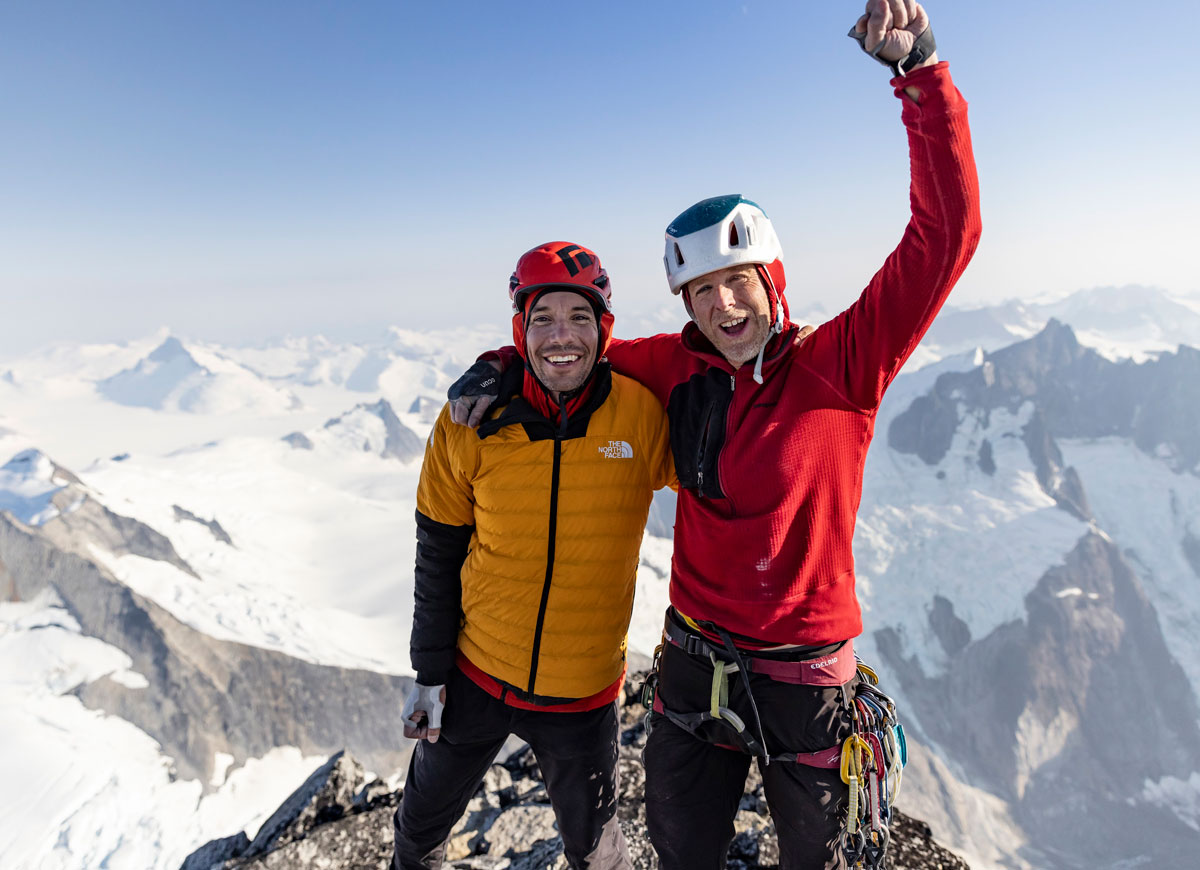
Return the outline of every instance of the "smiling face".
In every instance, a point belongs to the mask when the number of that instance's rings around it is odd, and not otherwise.
[[[724,358],[736,367],[756,357],[768,338],[770,326],[770,308],[766,291],[754,265],[740,265],[705,274],[688,283],[685,287],[696,325]]]
[[[593,306],[581,295],[570,291],[550,291],[537,298],[527,317],[525,335],[527,358],[540,382],[556,395],[578,389],[586,380],[595,364],[599,335],[599,330]]]

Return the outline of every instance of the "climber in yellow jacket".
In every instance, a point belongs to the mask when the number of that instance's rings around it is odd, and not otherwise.
[[[395,870],[440,867],[446,838],[510,732],[529,742],[537,758],[556,814],[567,860],[573,868],[628,868],[631,862],[616,820],[617,699],[625,671],[625,637],[632,609],[640,544],[653,490],[675,482],[666,416],[659,400],[637,382],[613,373],[603,358],[613,324],[610,282],[595,253],[578,245],[553,241],[525,253],[510,281],[514,341],[525,363],[506,376],[521,379],[517,395],[476,430],[454,425],[444,408],[429,439],[418,490],[415,607],[410,651],[417,682],[404,707],[405,735],[419,738],[395,821]],[[485,363],[477,368],[481,383],[498,375]]]

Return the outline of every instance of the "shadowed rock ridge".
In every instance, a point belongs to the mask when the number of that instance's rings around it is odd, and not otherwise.
[[[1026,619],[1005,624],[951,656],[946,674],[927,678],[916,659],[904,659],[899,636],[890,628],[875,633],[879,650],[893,668],[923,728],[948,755],[966,768],[971,779],[1011,802],[1017,820],[1040,846],[1063,844],[1061,855],[1050,850],[1051,866],[1089,868],[1154,856],[1156,866],[1190,866],[1198,834],[1176,818],[1138,802],[1146,781],[1168,776],[1184,777],[1200,767],[1200,716],[1189,682],[1166,648],[1156,614],[1117,548],[1100,534],[1087,534],[1059,567],[1049,570],[1025,599]],[[1046,866],[1045,857],[1029,856],[1035,866]]]
[[[935,464],[947,453],[962,412],[987,412],[1003,407],[1015,414],[1025,401],[1033,401],[1042,429],[1051,438],[1092,438],[1118,436],[1131,438],[1141,450],[1166,456],[1175,470],[1194,470],[1200,462],[1200,408],[1195,387],[1200,381],[1200,351],[1186,346],[1147,363],[1112,362],[1078,343],[1071,328],[1053,319],[1035,337],[987,355],[984,365],[968,371],[941,374],[930,393],[918,398],[889,426],[888,443],[894,450],[917,455],[928,464]],[[1031,453],[1038,464],[1038,448],[1031,443]],[[1054,464],[1052,457],[1045,457],[1048,471]],[[1036,433],[1026,441],[1041,439]]]
[[[1200,835],[1165,806],[1151,802],[1148,787],[1167,777],[1185,781],[1200,768],[1200,716],[1194,689],[1166,644],[1157,614],[1122,547],[1097,527],[1082,478],[1065,460],[1056,439],[1121,439],[1164,462],[1179,475],[1200,475],[1200,352],[1186,346],[1146,363],[1114,362],[1079,344],[1070,328],[1052,319],[1037,336],[987,355],[983,364],[969,371],[945,373],[891,422],[888,446],[937,467],[961,434],[985,430],[1000,409],[1022,421],[1012,434],[1022,439],[1039,486],[1064,510],[1091,526],[1058,566],[1044,572],[1024,599],[1024,616],[975,638],[954,614],[954,602],[935,596],[927,608],[929,627],[947,655],[944,673],[926,674],[903,634],[890,628],[874,632],[877,648],[899,681],[910,712],[939,755],[962,769],[966,781],[1004,799],[1031,844],[1017,853],[1033,867],[1093,868],[1193,866]],[[1175,542],[1164,531],[1163,548],[1177,545],[1200,578],[1200,544],[1195,529]],[[976,461],[983,475],[996,474],[994,446],[984,439]]]
[[[189,856],[180,870],[388,870],[392,852],[392,815],[402,799],[402,791],[390,792],[380,782],[363,783],[361,765],[340,752],[309,778],[260,831],[252,843],[244,833],[208,843]],[[532,753],[527,749],[492,767],[450,838],[444,866],[449,870],[556,870],[566,867],[552,809]],[[646,833],[643,800],[644,773],[639,758],[646,737],[642,721],[645,712],[634,689],[642,674],[627,683],[621,725],[619,817],[636,870],[652,870],[658,865]],[[729,850],[728,870],[773,870],[778,867],[778,847],[768,818],[760,779],[754,769],[734,824],[738,833]],[[963,861],[937,844],[926,824],[895,812],[891,826],[892,839],[885,867],[891,870],[970,870]]]
[[[394,721],[400,700],[411,684],[411,678],[309,663],[279,652],[213,638],[187,626],[159,606],[122,585],[103,567],[55,544],[53,537],[0,513],[0,582],[12,600],[30,600],[46,587],[54,590],[85,635],[95,637],[125,652],[132,660],[131,668],[148,680],[146,688],[133,688],[105,677],[76,687],[75,693],[86,705],[126,719],[159,741],[180,775],[208,783],[216,751],[232,755],[237,764],[281,746],[297,746],[306,754],[323,754],[347,745],[376,770],[396,770],[407,758],[408,750],[396,740]],[[52,532],[56,520],[45,525]]]

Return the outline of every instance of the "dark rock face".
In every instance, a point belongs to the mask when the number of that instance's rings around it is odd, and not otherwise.
[[[86,559],[90,557],[90,545],[95,544],[117,556],[130,554],[171,564],[193,577],[198,577],[190,565],[178,554],[170,540],[149,526],[135,519],[117,514],[89,496],[83,495],[70,486],[55,494],[53,501],[61,513],[41,526],[41,534],[64,550],[75,553]],[[77,500],[79,505],[73,509],[68,505]]]
[[[281,439],[296,449],[312,450],[314,446],[311,440],[306,435],[298,431],[288,434]]]
[[[15,585],[12,577],[2,559],[0,559],[0,602],[9,602],[21,600],[16,595]]]
[[[292,842],[302,840],[314,829],[321,825],[342,818],[354,804],[356,794],[364,778],[363,766],[343,751],[337,753],[323,766],[313,773],[261,827],[246,851],[252,854],[261,854],[281,848]]]
[[[1185,535],[1182,541],[1183,550],[1190,566],[1198,578],[1200,578],[1200,537],[1188,531]],[[2,583],[3,572],[0,566],[0,583]]]
[[[0,514],[0,558],[7,567],[11,596],[28,601],[44,588],[53,588],[84,632],[124,651],[132,660],[131,668],[144,676],[150,685],[136,690],[106,678],[77,687],[75,694],[88,706],[125,718],[161,742],[165,753],[174,757],[178,774],[208,782],[215,752],[229,753],[239,763],[280,746],[295,745],[307,754],[328,753],[347,746],[375,770],[395,770],[408,759],[397,721],[401,700],[411,684],[411,678],[309,663],[279,652],[214,639],[183,624],[156,604],[132,592],[95,563],[59,547],[41,533]]]
[[[982,785],[1011,802],[1016,817],[1035,843],[1060,845],[1064,852],[1035,863],[1039,866],[1070,867],[1114,866],[1148,856],[1156,866],[1190,866],[1197,834],[1170,815],[1138,801],[1146,780],[1200,769],[1200,732],[1196,699],[1183,671],[1167,650],[1155,612],[1116,546],[1098,534],[1087,534],[1061,565],[1048,571],[1025,600],[1026,619],[1004,625],[950,657],[945,675],[927,678],[916,661],[902,659],[900,639],[889,629],[875,633],[879,650],[894,668],[923,728]]]
[[[217,541],[232,546],[233,542],[229,535],[215,518],[211,520],[205,520],[178,505],[172,505],[176,521],[192,521],[206,527]]]
[[[959,411],[956,403],[936,387],[931,393],[917,397],[908,409],[893,420],[888,432],[888,444],[894,449],[904,453],[917,454],[926,464],[935,465],[940,461],[949,449],[959,423]],[[943,384],[940,377],[936,385]]]
[[[385,424],[386,438],[385,447],[382,455],[386,458],[394,458],[404,461],[423,455],[424,441],[400,421],[390,404],[383,398],[374,404],[361,406],[379,417]]]
[[[403,794],[382,792],[368,800],[365,789],[354,796],[353,775],[362,769],[340,752],[306,782],[267,823],[271,832],[234,856],[219,856],[216,846],[228,840],[211,842],[189,857],[182,870],[388,870],[392,852],[392,816]],[[448,841],[445,867],[460,870],[548,870],[566,867],[549,800],[531,751],[525,749],[491,768]],[[658,863],[647,837],[643,801],[644,773],[639,756],[646,737],[642,721],[646,709],[634,699],[639,695],[630,681],[622,714],[619,818],[636,870],[654,870]],[[778,847],[768,816],[760,778],[752,771],[735,824],[737,834],[730,848],[727,867],[731,870],[773,870],[778,867]],[[889,853],[884,865],[889,870],[970,870],[964,862],[934,842],[927,824],[894,812]]]
[[[933,605],[929,612],[930,625],[947,655],[953,657],[970,643],[971,637],[968,625],[955,614],[952,603],[940,594],[933,597]]]
[[[977,463],[980,469],[986,474],[990,476],[994,475],[997,469],[994,457],[994,452],[990,440],[984,438],[980,446]]]
[[[418,395],[409,406],[408,413],[419,415],[421,422],[432,424],[436,419],[446,401],[444,396],[440,398],[434,398],[422,395]]]
[[[250,840],[243,831],[238,834],[209,842],[188,856],[179,870],[208,870],[213,867],[220,867],[230,860],[246,853],[250,845]]]

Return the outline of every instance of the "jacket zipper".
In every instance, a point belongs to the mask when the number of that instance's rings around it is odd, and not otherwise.
[[[709,406],[697,452],[697,491],[703,496],[704,470],[703,472],[704,461],[710,430],[714,407],[711,403]]]
[[[527,692],[532,696],[534,692],[544,623],[552,581],[555,555],[558,495],[559,489],[562,443],[567,427],[567,413],[565,407],[560,410],[561,423],[559,432],[555,433],[552,473],[546,571],[534,636]]]
[[[697,490],[703,496],[703,484],[704,478],[703,465],[711,427],[711,422],[714,411],[714,406],[710,404],[697,454]],[[735,375],[730,374],[731,393],[735,391],[736,385]]]

